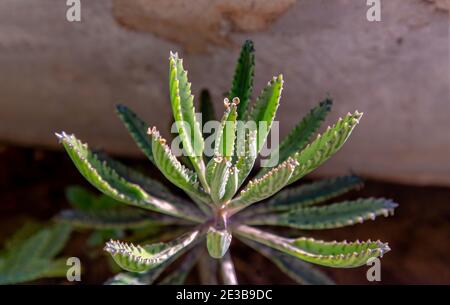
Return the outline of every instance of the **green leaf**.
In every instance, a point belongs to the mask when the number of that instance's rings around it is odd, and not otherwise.
[[[388,199],[380,198],[365,198],[352,201],[346,201],[324,206],[317,206],[301,208],[280,214],[272,214],[257,216],[247,222],[249,224],[286,226],[300,229],[309,230],[326,229],[337,228],[361,223],[368,219],[374,220],[376,216],[383,215],[386,217],[392,215],[397,204]]]
[[[223,283],[226,285],[237,285],[238,283],[234,265],[231,256],[230,251],[228,251],[220,261],[220,271],[222,278]]]
[[[297,167],[289,182],[292,183],[301,178],[315,169],[323,163],[341,148],[348,138],[356,125],[358,124],[362,114],[356,111],[354,114],[349,114],[343,119],[339,119],[337,123],[332,127],[328,127],[327,131],[322,135],[318,135],[317,139],[300,152],[295,153],[292,157],[301,164]]]
[[[152,179],[138,171],[126,166],[120,162],[109,157],[104,155],[99,156],[100,160],[105,161],[121,176],[127,180],[140,186],[147,192],[151,195],[165,200],[172,203],[176,203],[176,204],[194,208],[191,202],[174,195],[172,193],[167,187],[160,182],[156,180]]]
[[[237,105],[239,100],[233,101],[231,105],[229,104],[228,100],[225,100],[226,110],[222,118],[220,128],[216,135],[215,144],[215,156],[225,157],[229,158],[233,157],[236,135]]]
[[[154,163],[151,142],[146,133],[149,127],[150,126],[137,116],[132,110],[125,106],[120,104],[116,106],[116,111],[119,117],[122,121],[132,137],[136,143],[139,147],[144,153],[151,162]]]
[[[170,258],[180,251],[194,242],[195,242],[200,232],[198,229],[180,236],[176,239],[166,243],[159,243],[142,246],[136,246],[132,244],[128,244],[112,240],[106,244],[104,250],[111,254],[111,255],[119,266],[127,271],[136,272],[143,272],[154,268]]]
[[[275,194],[287,184],[298,163],[290,158],[270,171],[262,177],[251,180],[248,184],[240,193],[238,197],[229,202],[229,207],[233,214],[254,203],[267,198]]]
[[[207,187],[204,183],[204,174],[205,166],[202,158],[204,146],[204,142],[200,125],[196,119],[193,101],[193,96],[191,93],[191,85],[188,81],[187,74],[183,67],[182,59],[179,58],[177,53],[170,53],[170,71],[169,75],[170,81],[170,98],[175,121],[183,144],[183,148],[189,157],[193,165],[196,170],[200,180],[206,191]]]
[[[22,241],[14,237],[14,243],[10,242],[7,251],[0,259],[2,261],[0,269],[0,284],[11,284],[29,281],[44,277],[65,275],[55,271],[55,267],[59,264],[53,258],[58,254],[65,245],[70,234],[71,230],[70,226],[60,224],[42,229]]]
[[[104,285],[149,285],[153,284],[166,268],[182,255],[189,247],[186,247],[171,257],[154,268],[142,273],[136,273],[126,272],[120,273],[106,281]]]
[[[331,109],[332,102],[331,98],[327,98],[308,113],[292,130],[282,141],[278,148],[275,149],[271,157],[272,159],[277,160],[277,164],[285,161],[288,157],[302,149],[309,141],[312,136],[317,130]],[[270,168],[265,168],[261,170],[261,175],[268,171]]]
[[[217,164],[210,166],[214,169],[212,174],[212,178],[210,182],[210,194],[213,201],[213,204],[218,205],[222,202],[222,199],[225,193],[228,179],[230,172],[231,162],[227,158],[217,157],[209,161]]]
[[[264,245],[252,241],[248,239],[243,238],[242,241],[243,242],[270,260],[281,270],[291,278],[300,284],[309,285],[332,285],[335,283],[322,272],[312,266],[308,263],[302,261],[292,256],[288,255]]]
[[[317,240],[310,238],[304,238],[290,239],[277,236],[267,232],[261,231],[252,227],[241,225],[234,230],[234,232],[244,237],[281,251],[308,262],[330,267],[345,268],[357,267],[366,264],[369,259],[376,257],[382,257],[384,253],[390,251],[388,244],[379,241],[353,242],[328,242]]]
[[[156,165],[166,178],[174,184],[189,194],[192,194],[200,198],[205,198],[206,194],[203,194],[199,187],[197,179],[197,174],[183,166],[172,153],[170,149],[166,144],[166,140],[160,136],[159,132],[155,127],[148,131],[152,138],[152,146]]]
[[[234,97],[238,97],[240,99],[240,103],[238,107],[238,116],[239,120],[246,120],[246,113],[248,110],[249,102],[251,97],[253,85],[254,71],[255,62],[254,47],[252,41],[247,40],[242,47],[235,71],[231,90],[229,94],[229,98],[231,101]]]
[[[221,229],[210,227],[207,233],[207,248],[209,253],[211,257],[218,259],[222,258],[228,250],[231,243],[232,238],[232,234],[226,229]]]
[[[128,204],[155,211],[191,220],[198,221],[200,217],[191,210],[186,207],[157,198],[150,195],[140,186],[134,183],[129,182],[122,177],[118,175],[116,171],[110,167],[106,161],[101,162],[94,153],[89,150],[87,144],[83,144],[73,135],[68,135],[64,132],[61,134],[57,134],[58,137],[81,174],[93,185],[99,190],[114,199]]]
[[[320,203],[343,194],[351,190],[360,188],[363,183],[361,178],[351,175],[353,176],[345,176],[334,178],[326,179],[316,182],[306,184],[296,187],[289,188],[281,191],[270,199],[249,209],[247,214],[251,214],[281,211],[288,211]]]
[[[181,264],[177,268],[177,269],[173,271],[164,278],[159,284],[164,285],[180,285],[184,284],[187,277],[189,273],[193,267],[197,262],[199,258],[201,253],[201,247],[196,247],[188,253]]]
[[[283,87],[283,79],[282,75],[277,76],[279,77],[274,77],[267,85],[263,90],[257,99],[249,117],[250,121],[254,121],[257,125],[257,153],[260,152],[264,144],[269,133],[279,105],[281,94]]]
[[[140,228],[152,225],[161,225],[186,224],[179,219],[161,214],[156,214],[148,213],[142,210],[120,208],[122,209],[113,209],[92,211],[70,210],[62,210],[57,216],[57,220],[61,222],[70,224],[76,227],[95,229],[129,229]]]
[[[238,145],[238,155],[235,167],[238,171],[238,188],[241,186],[250,173],[254,165],[257,155],[257,146],[256,148],[257,140],[257,130],[248,130],[244,132],[243,136],[239,135],[243,134],[238,131],[238,143],[243,143],[243,145]],[[243,138],[245,140],[240,140]]]
[[[226,204],[233,198],[236,193],[238,189],[239,181],[239,172],[235,166],[232,166],[229,170],[228,176],[226,181],[225,190],[223,195],[220,201]]]

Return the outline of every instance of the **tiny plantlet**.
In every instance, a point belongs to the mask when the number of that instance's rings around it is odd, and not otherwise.
[[[263,167],[250,178],[252,169],[269,133],[279,105],[284,82],[281,75],[273,78],[252,104],[251,100],[254,72],[254,49],[251,41],[246,41],[242,48],[230,91],[224,101],[224,111],[214,143],[214,155],[210,158],[204,153],[205,139],[195,113],[194,100],[183,63],[176,53],[171,53],[169,61],[169,87],[171,106],[185,158],[177,158],[156,127],[151,127],[124,105],[117,106],[117,113],[142,151],[170,183],[183,190],[187,197],[176,196],[163,184],[102,154],[95,153],[73,135],[61,132],[57,136],[81,174],[99,190],[116,201],[134,207],[112,213],[90,211],[89,215],[73,213],[66,215],[66,221],[106,228],[137,228],[145,223],[166,226],[182,228],[183,233],[171,239],[137,245],[116,240],[107,241],[104,248],[119,266],[128,272],[120,273],[107,282],[111,284],[151,284],[157,282],[164,284],[179,284],[184,282],[188,273],[198,262],[201,276],[208,283],[238,284],[230,253],[230,244],[236,238],[262,254],[299,283],[312,284],[330,284],[332,280],[311,267],[309,263],[338,268],[362,267],[370,259],[380,257],[389,250],[388,244],[380,241],[323,241],[304,236],[294,238],[278,236],[275,230],[261,229],[261,226],[289,227],[293,232],[336,228],[357,224],[381,215],[390,216],[397,205],[390,200],[382,198],[365,198],[328,204],[323,203],[348,191],[361,187],[362,180],[355,176],[346,176],[295,186],[290,186],[321,165],[341,148],[361,119],[363,113],[351,112],[310,141],[333,106],[331,99],[327,98],[309,112],[295,127],[273,152],[271,158],[277,162],[271,167]],[[207,94],[202,93],[200,103],[203,123],[213,120],[213,106]],[[166,267],[179,258],[178,269],[159,279]],[[254,128],[247,128],[238,122],[254,122]],[[215,279],[220,272],[221,280]]]

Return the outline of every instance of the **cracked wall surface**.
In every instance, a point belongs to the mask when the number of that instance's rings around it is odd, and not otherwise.
[[[435,0],[382,0],[382,22],[366,21],[366,1],[345,0],[225,1],[172,1],[170,8],[165,1],[133,0],[82,1],[82,22],[67,23],[65,1],[2,0],[0,4],[0,141],[59,148],[53,132],[63,130],[72,132],[93,146],[115,154],[142,156],[114,113],[114,105],[120,102],[130,106],[151,124],[166,129],[170,120],[167,79],[169,50],[179,51],[189,72],[195,95],[203,88],[209,88],[220,112],[222,93],[228,90],[240,44],[249,37],[254,40],[257,51],[255,93],[259,92],[273,75],[283,72],[286,84],[278,114],[282,136],[312,107],[328,93],[335,99],[334,109],[326,123],[330,124],[340,116],[356,109],[365,113],[364,118],[344,148],[314,174],[331,175],[354,172],[371,177],[408,183],[450,185],[449,19],[447,1]]]

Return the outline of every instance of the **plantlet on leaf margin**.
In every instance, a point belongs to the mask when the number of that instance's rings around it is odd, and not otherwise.
[[[275,77],[268,83],[254,103],[250,105],[253,84],[254,62],[254,48],[252,42],[246,41],[241,51],[230,92],[224,102],[225,110],[215,140],[214,156],[205,164],[204,143],[201,127],[195,116],[194,100],[183,63],[177,53],[171,53],[169,61],[169,85],[172,110],[183,148],[188,154],[189,169],[180,162],[155,127],[151,128],[127,107],[120,104],[116,110],[133,138],[151,161],[169,181],[184,191],[191,201],[173,195],[159,183],[142,175],[128,175],[132,170],[125,170],[110,159],[102,160],[74,136],[62,132],[58,137],[79,170],[88,181],[105,194],[120,202],[182,220],[186,233],[170,241],[140,246],[114,241],[107,242],[105,249],[122,268],[133,273],[116,275],[108,284],[153,284],[164,269],[188,250],[192,249],[178,269],[161,283],[181,283],[206,248],[212,258],[218,259],[222,273],[222,283],[236,284],[236,276],[229,253],[229,248],[233,235],[271,260],[297,282],[309,284],[330,284],[330,279],[310,267],[308,263],[345,268],[363,266],[368,259],[381,256],[390,250],[387,244],[379,241],[351,242],[328,242],[305,237],[286,238],[258,229],[258,225],[273,225],[305,230],[328,229],[356,224],[380,215],[390,216],[397,205],[390,200],[382,198],[365,198],[326,205],[316,205],[361,186],[361,180],[353,175],[282,189],[313,171],[340,149],[362,117],[362,112],[349,113],[308,144],[331,108],[332,102],[328,97],[305,116],[275,150],[278,162],[272,168],[263,168],[236,194],[254,166],[255,160],[269,133],[279,105],[283,86],[283,76]],[[238,121],[250,121],[259,126],[253,130],[243,130]],[[201,105],[211,116],[213,107],[209,99],[201,101]]]

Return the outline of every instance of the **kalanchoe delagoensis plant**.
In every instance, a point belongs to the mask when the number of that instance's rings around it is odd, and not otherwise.
[[[204,262],[205,248],[214,262],[218,261],[223,283],[233,284],[237,282],[229,247],[232,240],[236,237],[271,260],[291,277],[301,283],[331,283],[328,278],[312,268],[308,263],[331,267],[345,268],[363,266],[370,258],[379,257],[390,250],[387,244],[379,241],[330,242],[304,237],[286,238],[261,229],[260,225],[281,226],[304,230],[330,229],[356,224],[380,215],[390,216],[397,205],[390,200],[379,198],[368,198],[323,205],[325,201],[361,186],[361,180],[353,175],[325,180],[296,187],[290,185],[314,170],[340,149],[362,117],[362,113],[347,114],[310,143],[310,140],[331,108],[332,101],[327,98],[305,116],[271,155],[278,162],[269,168],[261,168],[254,178],[245,183],[270,131],[280,100],[283,84],[283,76],[273,77],[252,105],[250,101],[252,92],[254,69],[254,50],[252,42],[247,41],[241,51],[230,92],[224,102],[225,110],[214,143],[214,156],[205,156],[204,134],[196,116],[191,88],[183,63],[176,53],[171,53],[169,63],[170,99],[175,121],[186,158],[178,159],[155,127],[150,127],[126,106],[117,106],[118,114],[142,151],[170,182],[185,192],[189,200],[173,195],[164,185],[117,162],[94,153],[74,136],[63,132],[57,135],[78,169],[88,181],[105,194],[120,202],[149,211],[146,216],[146,222],[184,226],[186,232],[169,241],[139,245],[112,240],[106,243],[105,249],[122,268],[131,272],[118,274],[109,283],[152,284],[169,264],[185,253],[184,259],[177,270],[163,279],[161,283],[182,283],[191,268],[199,261]],[[207,94],[202,94],[200,105],[204,122],[210,121],[214,112]],[[123,214],[120,223],[142,222],[142,218],[132,214]],[[256,122],[256,128],[245,128],[237,122]]]

